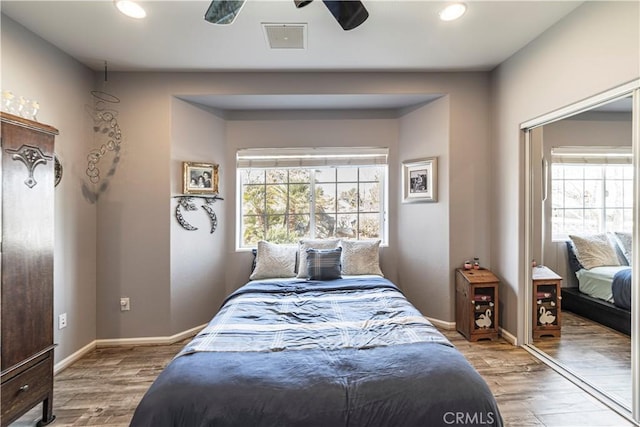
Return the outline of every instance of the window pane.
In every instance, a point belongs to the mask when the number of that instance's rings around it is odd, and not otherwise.
[[[380,199],[379,183],[366,183],[364,184],[360,184],[360,212],[380,212]]]
[[[339,214],[337,217],[337,225],[335,233],[335,237],[348,238],[357,238],[357,215],[353,214],[349,215]]]
[[[565,166],[564,167],[564,179],[583,179],[584,176],[583,171],[583,167],[581,166],[571,165],[567,165]]]
[[[337,204],[338,208],[338,212],[356,212],[358,205],[358,197],[357,186],[354,184],[337,184],[338,197]]]
[[[268,214],[282,214],[286,213],[288,200],[287,189],[288,187],[285,185],[268,185],[266,191],[266,210]]]
[[[380,238],[380,223],[379,214],[361,214],[359,224],[359,239],[365,239]]]
[[[601,226],[603,213],[601,209],[584,209],[584,224],[581,233],[597,233],[601,232]]]
[[[360,167],[359,170],[359,178],[360,182],[364,182],[369,181],[374,182],[378,182],[381,180],[382,172],[382,167]]]
[[[265,209],[265,185],[244,185],[243,204],[243,215],[255,215],[264,213]]]
[[[602,181],[588,180],[584,182],[584,207],[603,207],[604,205],[602,187]]]
[[[289,240],[293,243],[297,242],[301,238],[309,237],[310,227],[310,215],[289,215],[289,222],[288,226],[289,232]]]
[[[270,169],[266,171],[266,183],[286,183],[288,179],[288,171],[285,169]]]
[[[257,184],[265,182],[265,170],[248,169],[244,169],[241,174],[241,179],[243,184]]]
[[[619,180],[607,180],[606,185],[607,192],[606,193],[606,206],[611,208],[616,207],[620,207],[624,206],[624,200],[623,193],[624,189],[623,185],[623,181]]]
[[[577,208],[583,206],[583,181],[571,180],[565,180],[565,186],[564,199],[565,207],[570,208]]]
[[[336,182],[336,168],[321,168],[323,169],[319,169],[315,170],[315,178],[316,182]]]
[[[566,235],[564,223],[564,213],[565,213],[563,209],[552,209],[552,216],[551,220],[552,232],[552,239],[557,240],[563,239],[567,237]]]
[[[562,165],[558,164],[552,164],[551,169],[552,179],[562,179],[564,175],[564,168]]]
[[[584,217],[583,219],[584,211],[581,209],[564,209],[564,229],[567,234],[581,233],[583,229],[584,223]]]
[[[624,219],[623,210],[621,209],[607,209],[605,217],[605,230],[611,232],[616,231],[623,230]]]
[[[274,243],[292,243],[296,240],[291,241],[289,237],[287,223],[287,216],[283,215],[268,215],[267,218],[266,241],[267,240]]]
[[[633,217],[632,219],[633,210],[631,209],[624,209],[623,212],[623,226],[622,230],[631,232],[633,227]]]
[[[606,179],[622,179],[623,177],[624,171],[624,167],[622,166],[606,166],[605,169],[605,175]]]
[[[293,184],[289,186],[289,214],[306,214],[310,213],[310,188],[309,184]]]
[[[244,231],[243,235],[244,243],[248,245],[256,245],[258,241],[264,239],[264,230],[265,222],[263,216],[244,216],[243,219],[243,225]]]
[[[623,206],[626,208],[632,208],[633,206],[633,182],[631,181],[624,181],[623,187],[624,197]]]
[[[335,234],[336,218],[335,214],[318,213],[315,217],[315,228],[315,237],[320,239],[334,237]]]
[[[631,165],[629,165],[624,167],[624,179],[627,179],[632,180],[633,178],[633,166]]]
[[[293,169],[289,170],[289,181],[293,183],[309,183],[310,181],[310,171],[305,169]]]
[[[337,182],[358,182],[358,168],[348,168],[337,168]]]
[[[594,179],[601,180],[603,177],[603,167],[601,166],[584,166],[584,178],[587,179]]]
[[[316,206],[316,210],[320,212],[324,212],[328,213],[336,211],[335,200],[335,196],[336,188],[335,184],[317,184],[315,188]]]
[[[552,208],[557,208],[564,207],[564,185],[562,181],[552,181],[551,186],[551,196]]]

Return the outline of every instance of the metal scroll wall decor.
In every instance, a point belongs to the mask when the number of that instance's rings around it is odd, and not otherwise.
[[[112,108],[112,104],[120,103],[120,99],[114,95],[101,91],[92,91],[91,94],[94,98],[94,102],[92,116],[94,122],[93,129],[98,139],[107,139],[96,149],[92,149],[87,156],[88,163],[86,173],[91,183],[97,184],[101,178],[98,164],[108,152],[118,153],[122,139],[122,133],[117,118],[118,112]]]
[[[118,111],[114,108],[121,101],[117,96],[102,90],[95,90],[90,92],[92,99],[92,104],[85,107],[93,123],[94,139],[93,147],[87,156],[87,164],[86,173],[89,183],[83,181],[82,190],[85,198],[92,203],[96,203],[99,197],[108,187],[110,177],[114,175],[120,159],[120,149],[123,138],[118,119]],[[113,153],[110,166],[105,166],[104,161],[109,153]],[[104,87],[107,83],[107,64],[105,61],[104,70]]]
[[[185,229],[189,231],[194,231],[199,229],[187,222],[183,215],[183,211],[194,211],[198,210],[194,199],[204,199],[204,204],[201,205],[202,209],[206,212],[210,220],[210,233],[213,234],[217,227],[217,218],[212,206],[217,200],[224,200],[223,198],[216,196],[203,196],[189,195],[187,196],[174,196],[178,202],[175,212],[175,216],[179,224]]]
[[[6,149],[6,152],[11,155],[13,160],[22,162],[27,167],[28,175],[24,182],[29,188],[33,188],[38,183],[34,178],[34,171],[37,166],[41,164],[45,164],[49,161],[53,160],[53,157],[45,154],[39,149],[41,148],[28,145],[23,145],[18,149]]]

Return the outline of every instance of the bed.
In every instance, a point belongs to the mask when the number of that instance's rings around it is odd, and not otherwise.
[[[231,294],[206,328],[187,344],[159,376],[142,399],[133,416],[132,426],[341,426],[428,426],[457,424],[492,426],[503,426],[498,406],[486,383],[457,349],[408,301],[394,284],[379,275],[362,274],[347,275],[339,273],[339,278],[327,279],[315,276],[254,279]],[[318,248],[317,253],[332,251]]]
[[[621,239],[613,235],[599,234],[601,235],[573,236],[566,243],[570,272],[571,270],[570,286],[562,289],[563,303],[563,309],[595,321],[630,336],[631,324],[631,267],[627,264],[630,259],[630,236],[627,244],[628,253]],[[595,251],[599,254],[597,259],[590,258],[588,253],[594,244],[600,247]],[[602,256],[609,260],[602,261]]]

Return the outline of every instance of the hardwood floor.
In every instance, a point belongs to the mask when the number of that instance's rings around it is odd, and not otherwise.
[[[633,425],[612,411],[532,356],[522,348],[515,347],[503,340],[470,343],[455,331],[442,331],[467,358],[485,379],[496,397],[506,426],[627,426]],[[58,417],[52,426],[127,426],[140,399],[159,373],[186,342],[171,345],[105,348],[96,349],[57,375],[54,381],[54,414]],[[40,418],[41,409],[39,405],[10,427],[32,427]]]
[[[631,351],[631,340],[629,336],[567,311],[562,312],[562,336],[558,338],[552,337],[542,337],[534,341],[535,346],[542,351],[559,361],[589,382],[597,386],[604,391],[618,398],[630,407],[632,402]]]

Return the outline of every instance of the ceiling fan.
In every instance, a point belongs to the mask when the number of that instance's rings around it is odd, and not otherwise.
[[[360,0],[322,0],[325,5],[340,25],[346,31],[355,28],[364,22],[369,16],[368,12]],[[231,24],[239,13],[247,0],[213,0],[209,6],[205,14],[205,20],[211,23],[218,24]],[[304,7],[314,0],[292,0],[297,8]]]

